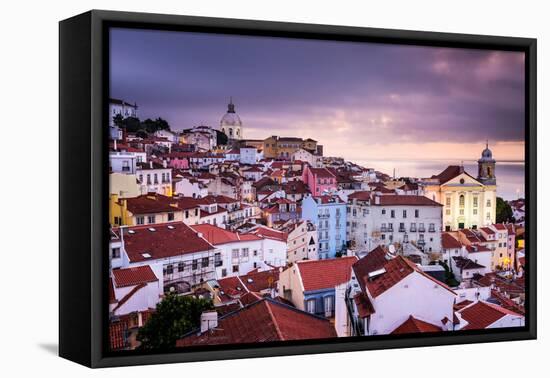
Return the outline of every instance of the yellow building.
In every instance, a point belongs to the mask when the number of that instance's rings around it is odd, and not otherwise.
[[[495,173],[495,161],[492,157],[492,153],[487,146],[478,162],[478,177],[475,178],[465,171],[463,166],[449,166],[439,174],[423,180],[424,192],[425,196],[443,205],[443,224],[446,231],[468,228],[474,229],[496,223],[496,195],[497,189]]]
[[[303,140],[302,138],[294,137],[285,137],[271,136],[263,141],[264,158],[281,158],[290,159],[294,153],[300,149],[304,149],[312,153],[316,153],[318,146],[316,141],[310,138]]]
[[[123,225],[127,226],[148,225],[171,222],[183,222],[189,225],[199,224],[200,215],[200,208],[194,199],[188,198],[177,199],[157,194],[150,193],[133,198],[124,198],[120,199],[116,194],[111,194],[110,201],[110,223],[114,226],[119,226]]]

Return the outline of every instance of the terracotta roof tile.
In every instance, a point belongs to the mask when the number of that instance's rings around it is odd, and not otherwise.
[[[197,345],[234,344],[245,343],[253,343],[275,341],[314,339],[338,337],[332,324],[327,320],[296,309],[274,300],[264,298],[227,315],[219,319],[218,326],[215,330],[211,330],[201,334],[192,334],[177,341],[178,347]]]
[[[137,262],[182,255],[190,253],[212,250],[216,248],[202,238],[192,229],[182,222],[172,222],[168,223],[124,228],[124,237],[125,249],[131,262]]]
[[[305,292],[306,291],[311,291],[332,288],[342,283],[349,281],[351,274],[351,267],[357,260],[356,256],[329,259],[298,261],[296,265],[300,273]]]
[[[137,285],[143,283],[155,282],[159,280],[158,279],[148,264],[143,266],[126,268],[122,269],[114,269],[112,270],[114,281],[114,283],[117,288]]]
[[[418,333],[437,332],[441,332],[442,328],[435,325],[415,318],[411,315],[407,320],[391,332],[391,334],[401,334]]]
[[[463,319],[469,323],[466,327],[462,328],[465,330],[478,329],[484,329],[497,321],[506,315],[521,316],[521,315],[497,305],[481,301],[479,301],[471,305],[463,308],[459,312]]]

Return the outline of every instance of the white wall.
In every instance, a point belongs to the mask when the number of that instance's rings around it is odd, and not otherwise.
[[[451,320],[453,319],[453,303],[456,296],[446,289],[431,280],[416,272],[414,272],[405,278],[382,294],[372,300],[376,313],[371,316],[370,334],[386,334],[390,333],[407,319],[410,315],[438,326],[442,325],[441,320],[446,317]]]

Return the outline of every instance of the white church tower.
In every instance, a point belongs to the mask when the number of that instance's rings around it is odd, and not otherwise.
[[[235,111],[235,106],[232,101],[231,97],[228,105],[228,109],[226,114],[222,118],[220,122],[220,127],[222,132],[228,137],[230,141],[239,140],[243,139],[243,131],[242,122],[240,118]]]

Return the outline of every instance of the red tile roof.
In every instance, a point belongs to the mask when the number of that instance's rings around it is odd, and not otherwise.
[[[521,316],[521,315],[497,305],[487,302],[479,301],[458,311],[464,320],[466,320],[469,324],[463,328],[464,330],[479,329],[485,329],[500,319],[507,315],[517,316]]]
[[[415,318],[411,315],[407,320],[391,332],[391,334],[403,334],[416,333],[437,332],[441,332],[442,328],[432,324]]]
[[[360,201],[367,201],[371,200],[371,192],[369,191],[358,191],[349,195],[348,198],[349,199],[351,200],[356,199]]]
[[[462,247],[462,243],[458,241],[455,237],[450,234],[446,232],[442,233],[442,247],[445,249],[453,249],[460,248]]]
[[[276,230],[268,227],[263,226],[259,226],[249,231],[249,234],[252,234],[260,236],[265,238],[287,242],[288,237],[288,233]]]
[[[356,256],[329,259],[299,261],[295,264],[299,271],[304,288],[305,291],[310,291],[328,289],[333,288],[342,283],[349,281],[351,274],[351,267],[357,260]]]
[[[439,179],[440,184],[443,184],[449,181],[463,173],[464,173],[471,178],[477,181],[477,180],[466,172],[465,172],[463,167],[455,165],[450,165],[452,166],[449,166],[443,171],[437,175],[433,175],[432,178],[436,178]]]
[[[387,206],[436,206],[441,207],[441,204],[428,198],[424,196],[410,195],[383,195],[376,198],[379,198],[379,203],[376,203],[376,199],[374,202],[371,202],[371,205]]]
[[[270,269],[271,270],[259,271],[255,270],[247,274],[240,277],[241,281],[245,284],[248,290],[252,292],[262,292],[260,291],[276,288],[277,282],[279,279],[279,272],[278,268]]]
[[[507,227],[503,224],[498,223],[493,225],[497,230],[507,230]]]
[[[491,228],[487,227],[484,227],[480,228],[480,230],[489,235],[494,235],[495,233]]]
[[[177,202],[173,198],[158,194],[147,194],[132,198],[125,199],[127,202],[127,208],[131,213],[136,214],[146,214],[168,212],[181,211],[177,206]]]
[[[264,298],[249,305],[239,310],[220,318],[216,329],[200,334],[192,334],[177,341],[176,346],[181,347],[195,345],[211,345],[268,342],[273,341],[299,340],[329,338],[337,337],[336,331],[328,320],[296,309],[274,300]]]
[[[110,346],[111,350],[120,350],[125,348],[128,346],[126,337],[127,329],[127,322],[117,321],[109,324],[109,336]]]
[[[112,270],[114,281],[114,283],[117,288],[137,285],[143,283],[155,282],[159,280],[158,279],[148,264],[143,266],[120,269],[114,269]]]
[[[238,276],[228,277],[222,279],[218,279],[217,282],[220,290],[219,295],[220,301],[225,302],[232,301],[239,298],[244,294],[248,292],[248,290],[244,284]]]
[[[353,298],[355,303],[358,310],[359,317],[364,318],[373,314],[375,311],[371,301],[365,293],[362,292],[357,294]]]
[[[215,247],[202,238],[192,229],[182,222],[173,222],[168,223],[124,228],[124,237],[125,249],[131,262],[146,261],[204,251],[213,250]],[[147,252],[151,257],[142,256]]]
[[[310,167],[308,168],[312,173],[313,175],[319,178],[336,178],[334,174],[330,172],[327,168],[314,168]]]
[[[436,283],[454,294],[453,290],[447,286],[424,272],[408,259],[402,256],[392,257],[385,254],[385,248],[378,247],[362,258],[353,265],[353,269],[356,277],[363,290],[367,289],[372,297],[377,297],[395,285],[409,275],[415,272]],[[383,267],[384,271],[372,278],[369,278],[369,273],[382,269]]]
[[[203,224],[199,225],[194,225],[190,227],[201,234],[206,240],[213,245],[218,245],[230,243],[252,241],[261,240],[261,237],[251,234],[242,234],[223,229],[219,227],[213,225],[207,224]]]

